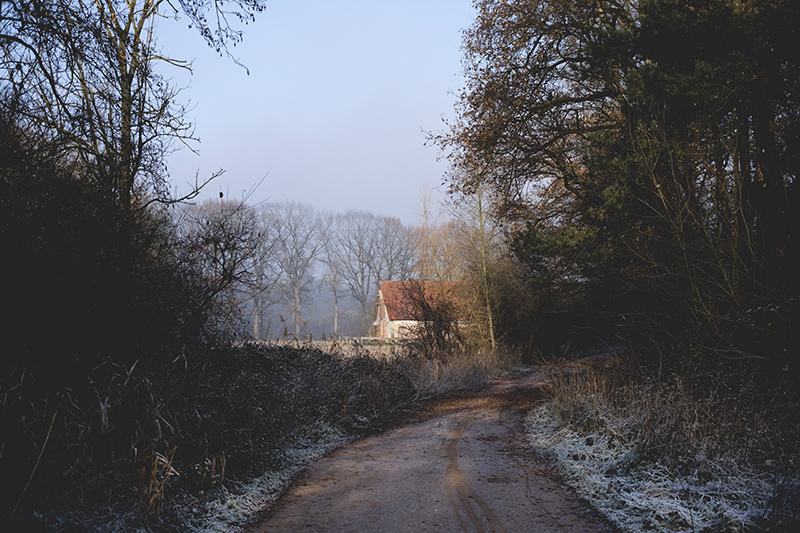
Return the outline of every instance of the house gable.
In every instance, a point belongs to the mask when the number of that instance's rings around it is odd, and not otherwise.
[[[430,282],[411,280],[404,281],[380,281],[377,295],[375,320],[373,324],[376,336],[386,338],[403,338],[411,336],[423,314],[424,302],[429,307],[435,307],[436,303],[442,299],[443,294],[454,302],[457,308],[462,310],[466,309],[458,292],[461,285],[457,282]]]

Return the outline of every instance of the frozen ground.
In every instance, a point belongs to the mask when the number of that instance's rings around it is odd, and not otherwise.
[[[738,470],[732,465],[719,465],[700,457],[694,458],[692,471],[680,475],[658,463],[644,463],[633,468],[625,467],[637,453],[636,445],[622,438],[620,428],[623,422],[606,417],[604,429],[590,434],[584,434],[565,424],[544,404],[530,414],[526,425],[530,442],[546,451],[555,461],[569,483],[587,500],[613,523],[624,531],[637,533],[647,531],[693,532],[706,530],[725,531],[744,531],[765,512],[776,482],[773,476]]]

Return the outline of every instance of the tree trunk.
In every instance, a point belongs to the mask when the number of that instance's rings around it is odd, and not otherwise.
[[[256,340],[261,340],[261,328],[263,316],[263,305],[260,298],[254,296],[253,301],[254,310],[253,319],[253,335]]]
[[[300,334],[300,323],[301,309],[300,292],[298,287],[293,287],[293,304],[292,317],[295,337],[299,338]]]
[[[334,325],[333,332],[335,337],[338,337],[338,298],[336,290],[333,291],[334,305]]]

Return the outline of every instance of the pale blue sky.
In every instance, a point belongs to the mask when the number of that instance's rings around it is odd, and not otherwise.
[[[230,59],[217,56],[184,22],[161,22],[158,40],[165,53],[175,58],[194,60],[191,79],[174,69],[166,70],[177,85],[191,83],[181,96],[193,106],[188,116],[196,125],[200,157],[184,149],[168,158],[172,184],[182,193],[198,169],[202,178],[223,167],[228,172],[209,186],[200,199],[224,194],[237,197],[267,175],[250,202],[296,200],[324,209],[341,210],[358,208],[401,218],[407,224],[415,221],[414,205],[424,187],[438,187],[447,168],[446,162],[437,162],[438,148],[424,146],[426,131],[443,131],[442,117],[453,117],[454,94],[462,87],[461,31],[470,25],[474,14],[470,0],[294,0],[269,0],[267,11],[245,28],[245,41],[232,51],[249,69],[250,75]]]

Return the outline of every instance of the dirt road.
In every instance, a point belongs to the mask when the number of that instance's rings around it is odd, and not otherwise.
[[[541,397],[539,387],[545,378],[543,373],[530,371],[512,378],[502,380],[483,390],[458,398],[439,402],[415,414],[395,429],[344,447],[309,467],[251,532],[476,532],[483,533],[550,532],[575,533],[608,531],[567,488],[556,481],[547,462],[525,443],[522,428],[523,417]]]

